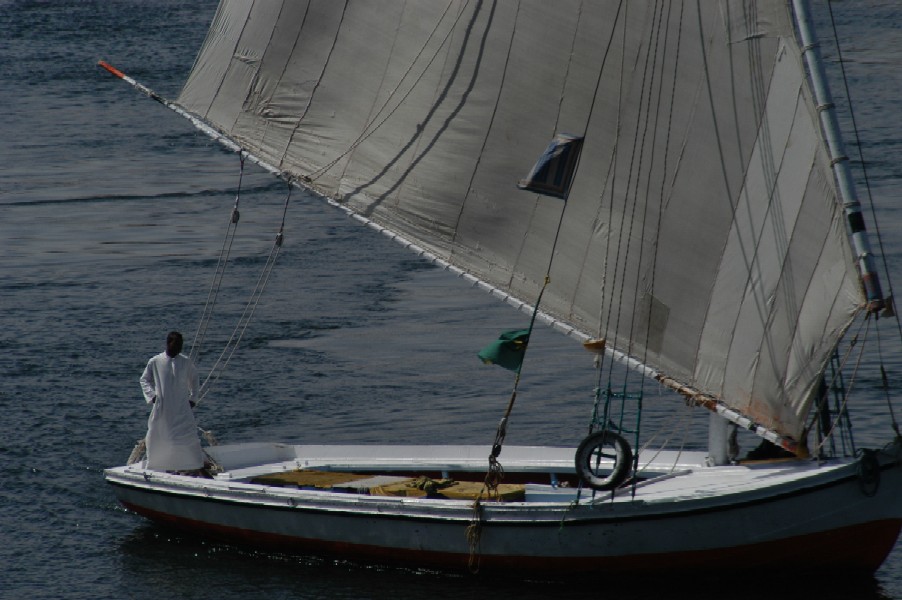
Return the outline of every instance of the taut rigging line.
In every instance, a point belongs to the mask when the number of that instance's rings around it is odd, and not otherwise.
[[[189,357],[196,363],[199,352],[204,340],[208,326],[212,318],[213,312],[228,261],[232,245],[234,241],[240,216],[239,209],[240,197],[244,171],[245,157],[243,153],[239,152],[240,164],[239,182],[229,224],[223,243],[211,285],[192,345]]]
[[[222,374],[237,349],[244,334],[248,327],[273,270],[284,240],[284,229],[287,211],[291,196],[292,183],[288,182],[287,190],[280,227],[276,235],[262,271],[232,334],[201,386],[198,400],[198,404],[204,400],[210,389]]]

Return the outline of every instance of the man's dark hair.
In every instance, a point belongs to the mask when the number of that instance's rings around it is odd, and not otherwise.
[[[177,356],[181,351],[183,347],[183,337],[181,333],[176,331],[172,331],[167,336],[167,354],[173,357]]]

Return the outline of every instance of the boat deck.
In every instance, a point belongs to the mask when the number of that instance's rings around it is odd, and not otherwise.
[[[488,446],[335,446],[268,444],[241,444],[209,448],[208,452],[223,470],[214,476],[214,481],[230,484],[243,484],[257,488],[279,488],[279,494],[292,489],[402,497],[473,499],[480,494],[489,452]],[[573,461],[574,450],[569,448],[537,447],[506,447],[501,458],[505,476],[500,500],[534,502],[571,502],[579,497],[581,501],[618,501],[639,500],[650,503],[719,497],[733,493],[773,493],[775,484],[797,486],[800,481],[818,473],[821,483],[824,475],[847,465],[848,461],[824,463],[808,460],[786,460],[713,467],[707,465],[705,451],[641,453],[639,457],[640,473],[635,486],[628,485],[613,493],[579,489]],[[456,481],[457,495],[437,490],[433,493],[415,487],[414,483],[419,477],[437,481],[448,479]]]

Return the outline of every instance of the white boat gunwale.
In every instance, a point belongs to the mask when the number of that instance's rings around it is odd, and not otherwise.
[[[598,494],[593,501],[590,489],[582,491],[584,502],[575,506],[569,494],[560,501],[494,501],[481,504],[486,525],[546,526],[567,523],[589,524],[668,519],[715,512],[727,512],[814,493],[851,482],[859,478],[857,458],[805,465],[802,476],[790,477],[778,483],[758,486],[747,485],[737,490],[693,497],[668,495],[660,498],[632,498],[629,494],[611,499],[611,493]],[[116,467],[105,471],[107,482],[116,487],[127,488],[147,494],[169,496],[208,502],[250,506],[265,506],[274,510],[335,513],[364,518],[377,516],[381,519],[445,521],[472,521],[472,500],[456,499],[378,496],[355,492],[293,488],[258,484],[226,479],[208,479],[150,471],[132,467]],[[754,471],[764,469],[799,472],[798,462],[779,465],[746,465],[737,468]],[[696,474],[706,478],[736,467],[710,467],[708,472],[700,469]],[[898,466],[898,459],[882,452],[884,457],[881,472]],[[397,514],[384,511],[392,508],[404,511]],[[511,518],[512,514],[526,517],[521,519]],[[552,489],[551,485],[531,484]],[[548,518],[541,518],[541,513],[548,513]]]

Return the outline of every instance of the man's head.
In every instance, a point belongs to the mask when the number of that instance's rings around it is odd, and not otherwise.
[[[176,331],[173,331],[168,334],[166,344],[166,354],[171,357],[175,357],[179,355],[183,346],[183,339],[182,334]]]

